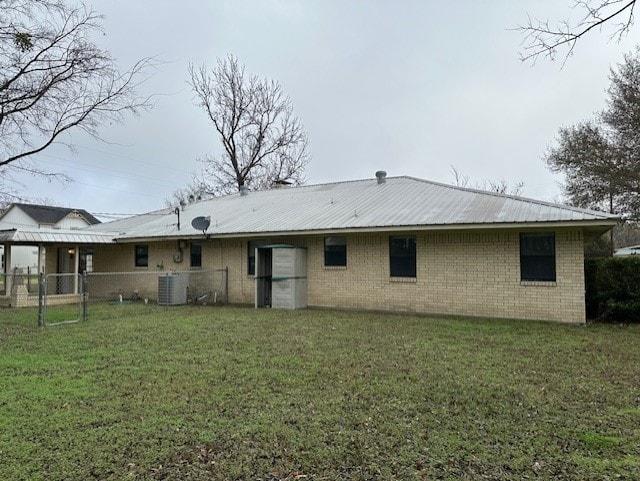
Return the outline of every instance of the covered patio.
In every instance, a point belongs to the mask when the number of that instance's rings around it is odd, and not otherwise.
[[[20,307],[38,305],[38,276],[52,274],[70,274],[56,277],[56,282],[47,285],[47,295],[51,302],[66,302],[79,296],[79,283],[76,275],[86,270],[91,270],[93,246],[100,244],[108,244],[113,242],[113,233],[89,232],[74,230],[48,230],[32,228],[33,229],[20,229],[0,230],[0,243],[4,248],[4,259],[2,273],[0,277],[0,307]],[[12,267],[12,250],[13,246],[37,246],[37,272],[28,272]]]

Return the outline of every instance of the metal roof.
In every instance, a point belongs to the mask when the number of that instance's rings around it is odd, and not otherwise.
[[[77,229],[69,230],[58,229],[48,230],[34,228],[32,229],[20,229],[0,230],[0,243],[5,242],[15,244],[38,244],[42,243],[71,244],[75,245],[84,244],[99,244],[112,243],[114,237],[112,233],[96,232],[92,232]]]
[[[616,249],[613,255],[616,256],[632,256],[639,255],[640,257],[640,246],[636,245],[637,246],[629,246],[621,248]]]
[[[404,176],[387,178],[383,184],[371,179],[295,187],[276,188],[264,191],[253,191],[245,195],[235,194],[189,204],[180,210],[180,229],[178,229],[178,216],[173,209],[165,209],[120,220],[94,225],[82,230],[88,232],[110,232],[119,240],[195,236],[203,234],[191,226],[191,220],[198,216],[210,217],[210,226],[206,233],[212,236],[231,236],[322,232],[373,231],[400,229],[415,230],[483,227],[488,228],[524,226],[580,225],[608,228],[616,223],[617,217],[606,213],[549,203],[536,200],[469,189]]]
[[[42,224],[49,224],[54,225],[69,215],[74,213],[85,219],[88,224],[97,224],[101,222],[86,210],[53,206],[18,203],[12,203],[0,216],[1,219],[8,211],[14,207],[21,209],[21,210],[35,221]]]

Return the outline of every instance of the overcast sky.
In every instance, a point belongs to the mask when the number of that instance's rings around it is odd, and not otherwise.
[[[572,0],[459,0],[453,1],[295,0],[182,0],[94,0],[94,9],[106,16],[100,44],[110,51],[123,69],[142,57],[157,56],[164,61],[142,88],[142,94],[157,94],[155,108],[119,125],[105,125],[101,133],[110,143],[100,143],[80,135],[73,136],[77,151],[55,146],[35,159],[52,170],[65,172],[76,180],[65,185],[31,178],[25,179],[33,195],[50,199],[56,205],[88,209],[92,213],[136,213],[159,209],[174,190],[185,186],[199,167],[197,158],[220,150],[219,142],[204,113],[195,106],[187,80],[187,64],[214,66],[217,59],[231,53],[245,64],[247,72],[279,81],[309,134],[312,159],[306,172],[309,184],[374,177],[375,170],[386,170],[390,176],[408,175],[452,184],[451,165],[474,181],[505,179],[509,184],[524,181],[523,195],[544,200],[559,199],[561,178],[548,172],[541,158],[560,128],[587,119],[605,106],[609,70],[639,43],[637,28],[619,44],[598,32],[580,42],[565,66],[542,59],[535,65],[521,63],[518,56],[522,35],[510,29],[527,22],[527,16],[560,19],[571,13]]]

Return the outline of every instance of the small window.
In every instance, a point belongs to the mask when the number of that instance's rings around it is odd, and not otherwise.
[[[347,258],[346,237],[342,236],[337,237],[325,237],[324,242],[324,266],[347,266]]]
[[[520,233],[520,259],[521,281],[556,281],[555,242],[555,233]]]
[[[148,245],[135,245],[135,267],[148,267]]]
[[[390,273],[390,277],[416,277],[416,236],[391,236],[389,239]]]
[[[190,267],[202,267],[202,245],[199,243],[191,243],[190,248]]]
[[[255,275],[255,249],[262,246],[267,245],[266,241],[262,240],[258,240],[256,241],[249,241],[248,244],[247,275]]]
[[[79,254],[80,252],[79,263],[79,273],[87,272],[88,273],[93,272],[93,257],[94,251],[92,247],[80,247]]]

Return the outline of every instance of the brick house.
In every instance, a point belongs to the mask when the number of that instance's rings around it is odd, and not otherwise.
[[[618,219],[608,214],[522,198],[451,186],[409,177],[388,177],[381,171],[372,179],[241,193],[143,214],[120,220],[72,230],[15,229],[0,231],[0,242],[6,249],[16,245],[37,245],[41,254],[39,264],[44,274],[60,271],[59,252],[69,252],[75,273],[91,265],[94,273],[146,273],[157,283],[156,270],[198,272],[226,268],[228,273],[226,294],[230,303],[276,306],[284,284],[295,288],[296,306],[431,313],[436,314],[549,320],[582,324],[585,320],[583,246],[614,226]],[[299,272],[283,276],[275,271],[282,267],[284,248],[295,248]],[[0,305],[17,305],[11,277],[4,275],[4,289],[0,289]],[[128,285],[152,300],[158,295],[158,285]],[[77,282],[57,286],[53,294],[72,295],[79,291]],[[38,301],[27,297],[21,305]]]
[[[272,257],[283,245],[304,249],[304,306],[315,307],[394,311],[545,320],[574,323],[585,323],[583,246],[611,228],[618,219],[604,213],[436,183],[410,177],[388,177],[379,171],[373,179],[240,193],[84,228],[85,233],[113,234],[113,242],[96,244],[93,248],[94,271],[147,271],[159,266],[174,270],[228,268],[228,298],[231,303],[259,305],[256,272],[264,263],[275,263]]]

